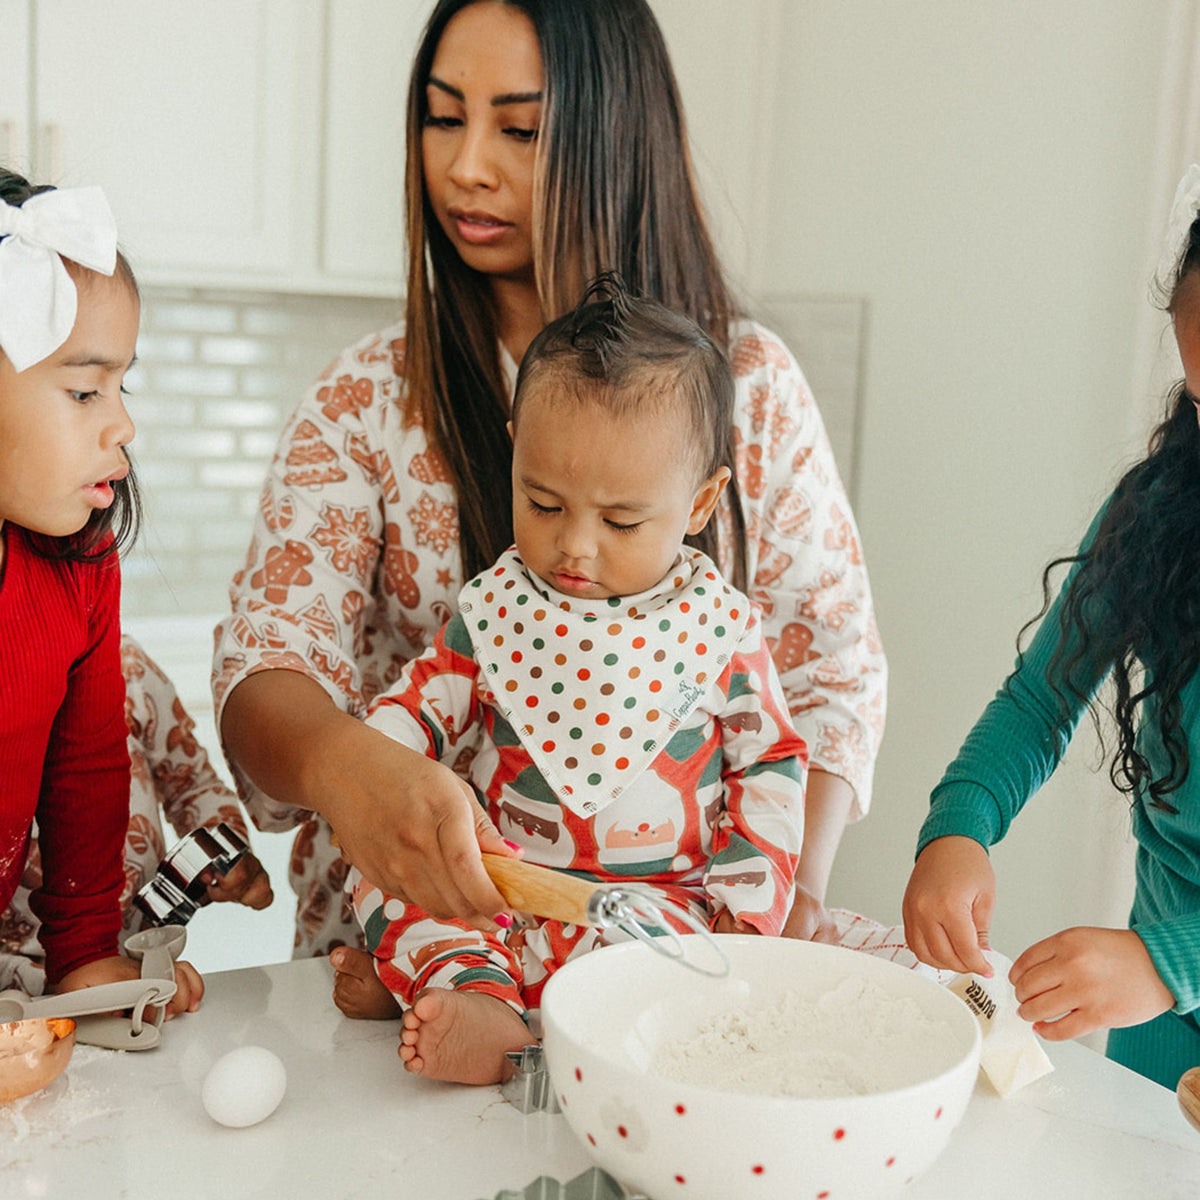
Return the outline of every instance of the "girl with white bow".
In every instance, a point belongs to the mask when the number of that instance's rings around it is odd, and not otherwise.
[[[1111,675],[1117,746],[1109,767],[1113,783],[1129,796],[1137,848],[1136,887],[1129,929],[1071,928],[1038,942],[1017,958],[1009,975],[1024,1017],[1043,1038],[1058,1041],[1109,1028],[1108,1056],[1174,1090],[1182,1072],[1200,1061],[1200,168],[1193,164],[1179,185],[1157,278],[1171,317],[1185,377],[1171,392],[1166,417],[1151,436],[1148,455],[1126,473],[1093,521],[1077,554],[1052,562],[1043,578],[1047,601],[1039,629],[934,791],[904,903],[905,928],[913,952],[935,967],[992,974],[983,955],[997,888],[987,852],[1058,764],[1085,709],[1096,708],[1099,685]],[[1060,563],[1072,566],[1053,604],[1049,603],[1048,572]]]
[[[119,549],[136,535],[138,503],[126,447],[135,434],[123,400],[123,379],[134,358],[140,311],[136,281],[117,245],[113,216],[100,188],[36,188],[14,173],[0,170],[0,781],[0,911],[9,902],[20,880],[34,821],[40,840],[44,880],[29,901],[40,921],[48,990],[61,992],[140,976],[140,964],[118,953],[130,784],[119,624]],[[188,963],[176,963],[176,992],[167,1013],[195,1010],[204,991],[200,977]]]

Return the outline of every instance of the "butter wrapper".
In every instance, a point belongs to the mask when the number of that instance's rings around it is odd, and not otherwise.
[[[980,1067],[1000,1097],[1007,1097],[1054,1069],[1031,1025],[1017,1015],[1018,1002],[1008,976],[1012,961],[989,949],[986,953],[995,973],[990,980],[974,974],[959,974],[947,987],[962,999],[976,1016],[983,1032]]]

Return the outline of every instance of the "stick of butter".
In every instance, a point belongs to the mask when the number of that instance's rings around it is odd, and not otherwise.
[[[1017,1014],[1018,1002],[1008,976],[1012,961],[989,949],[986,955],[995,973],[990,980],[975,974],[959,974],[947,987],[962,999],[976,1016],[983,1034],[980,1066],[1000,1097],[1006,1097],[1054,1069],[1032,1027]]]

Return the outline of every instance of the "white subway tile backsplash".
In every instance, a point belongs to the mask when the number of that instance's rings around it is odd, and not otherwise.
[[[243,457],[267,462],[273,454],[278,440],[278,431],[272,430],[264,432],[253,431],[241,432],[237,440],[240,452]]]
[[[240,328],[243,333],[252,335],[272,337],[282,337],[294,332],[297,323],[292,313],[282,308],[254,307],[245,307],[240,314]]]
[[[139,450],[135,457],[137,477],[146,503],[159,502],[167,498],[184,494],[184,490],[195,484],[195,473],[191,462],[166,456],[141,455]]]
[[[281,412],[278,400],[265,399],[261,400],[232,399],[209,401],[203,405],[202,420],[207,425],[240,428],[255,426],[274,428],[280,423]],[[284,389],[282,380],[274,395],[278,396]],[[293,404],[298,394],[292,397]]]
[[[291,377],[289,371],[285,369],[274,370],[249,368],[241,371],[239,393],[245,397],[276,397],[281,389],[286,387]]]
[[[236,492],[230,489],[206,487],[198,484],[174,489],[162,489],[147,503],[152,503],[154,516],[164,520],[187,525],[194,538],[209,520],[233,514],[237,508]]]
[[[199,348],[201,360],[208,363],[238,366],[272,364],[279,362],[283,351],[281,343],[256,337],[235,336],[231,337],[206,337],[201,339]]]
[[[244,554],[248,539],[247,528],[248,522],[241,516],[225,521],[207,521],[200,527],[198,545],[203,551],[218,551],[239,557]]]
[[[138,348],[139,358],[159,363],[189,363],[194,360],[196,351],[195,341],[191,336],[165,333],[142,333],[138,339]]]
[[[199,396],[230,396],[236,394],[237,380],[235,372],[227,367],[215,367],[203,365],[147,365],[151,385],[157,392]]]
[[[227,461],[225,462],[201,462],[198,467],[199,482],[203,488],[212,488],[236,490],[261,487],[265,464],[254,462]]]
[[[151,331],[178,330],[193,333],[211,333],[234,332],[237,325],[237,306],[227,303],[175,302],[171,293],[164,293],[157,298],[152,290],[146,289],[143,310],[143,325]]]
[[[190,427],[152,430],[139,438],[139,449],[142,456],[148,458],[185,456],[196,459],[234,456],[237,450],[238,440],[233,432],[225,430],[200,430]]]

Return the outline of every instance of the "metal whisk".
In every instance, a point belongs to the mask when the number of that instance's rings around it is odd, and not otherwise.
[[[652,891],[636,884],[606,885],[516,859],[484,853],[483,862],[490,877],[513,910],[569,923],[601,928],[618,928],[663,955],[696,972],[713,977],[726,977],[730,969],[727,957],[704,923],[682,908],[670,907],[670,920]],[[701,943],[719,965],[711,966],[693,956],[672,924],[674,920],[701,936]]]

